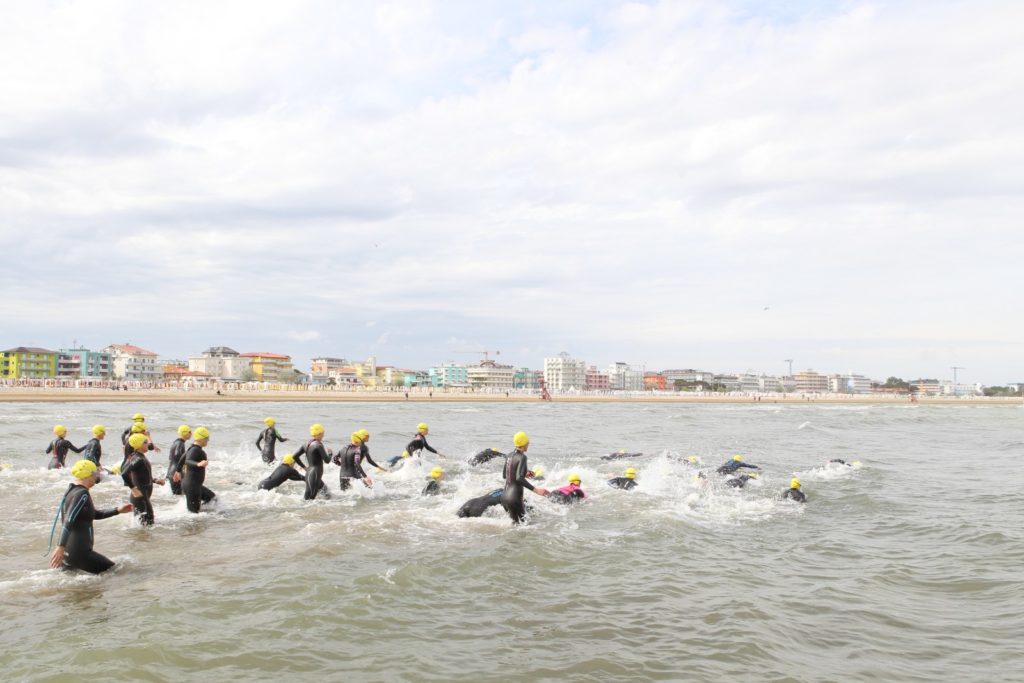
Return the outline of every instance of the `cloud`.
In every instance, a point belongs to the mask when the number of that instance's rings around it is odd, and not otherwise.
[[[290,339],[301,342],[306,342],[319,340],[321,337],[320,333],[314,330],[298,331],[291,330],[287,333],[287,337]]]

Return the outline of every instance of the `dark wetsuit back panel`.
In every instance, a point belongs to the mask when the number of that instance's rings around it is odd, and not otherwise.
[[[635,488],[638,484],[635,480],[627,477],[616,477],[608,481],[608,483],[611,487],[627,490]]]
[[[471,499],[465,503],[459,510],[457,514],[458,517],[479,517],[491,506],[499,505],[501,502],[502,489],[497,489],[485,495]]]
[[[258,488],[264,490],[271,490],[290,480],[295,481],[305,481],[305,478],[292,466],[281,464],[274,469],[270,476],[259,482]]]
[[[506,459],[504,470],[505,485],[501,497],[501,503],[515,525],[521,523],[525,517],[525,507],[523,501],[524,487],[534,491],[534,486],[526,479],[526,473],[529,471],[527,457],[525,453],[517,449]]]
[[[64,568],[80,569],[89,573],[98,574],[112,567],[114,563],[107,558],[93,550],[93,520],[111,517],[118,514],[116,509],[99,511],[95,509],[89,492],[86,487],[73,483],[66,492],[61,511],[63,527],[58,545],[65,548],[63,563]]]

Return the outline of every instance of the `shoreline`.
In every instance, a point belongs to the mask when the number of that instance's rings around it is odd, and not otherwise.
[[[166,402],[286,402],[309,403],[340,402],[418,402],[541,403],[539,396],[518,394],[509,395],[462,392],[437,392],[432,396],[415,392],[407,397],[401,392],[355,391],[351,392],[263,391],[230,391],[219,395],[212,391],[141,390],[120,391],[81,389],[20,389],[0,390],[0,403],[51,403],[70,402],[131,403]],[[1024,405],[1020,397],[920,397],[914,402],[905,397],[882,397],[871,395],[788,395],[782,396],[696,395],[679,394],[642,396],[590,395],[553,396],[551,403],[660,403],[697,404],[761,404],[900,405],[930,405],[999,406]]]

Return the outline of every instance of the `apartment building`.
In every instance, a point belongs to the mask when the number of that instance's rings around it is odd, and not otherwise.
[[[125,343],[127,344],[112,344],[102,349],[102,353],[107,353],[111,355],[113,377],[118,380],[131,381],[160,382],[163,377],[162,368],[157,366],[157,354],[137,346]]]
[[[0,352],[0,377],[16,379],[25,378],[37,379],[57,377],[59,352],[37,347],[16,347]]]

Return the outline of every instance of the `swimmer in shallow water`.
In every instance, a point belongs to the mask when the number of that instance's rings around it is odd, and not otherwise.
[[[265,463],[269,464],[274,462],[276,458],[275,450],[277,441],[284,442],[288,440],[280,435],[275,426],[276,423],[273,417],[267,417],[264,421],[266,428],[261,432],[256,441],[257,448],[260,449],[262,458]]]
[[[85,449],[73,445],[70,441],[65,438],[66,434],[66,428],[62,425],[55,425],[52,431],[56,438],[50,443],[44,453],[52,456],[48,465],[48,469],[59,469],[64,467],[67,453],[70,450],[76,453],[80,453]]]
[[[278,487],[287,481],[298,481],[305,482],[305,477],[295,468],[295,457],[289,453],[283,457],[281,462],[269,476],[258,483],[258,490],[272,490]]]
[[[102,470],[100,463],[102,452],[101,442],[104,438],[106,433],[106,428],[102,425],[95,425],[91,430],[93,437],[85,446],[83,452],[83,458],[92,461]]]
[[[614,488],[629,490],[637,487],[636,477],[637,473],[635,468],[630,467],[626,469],[623,476],[619,477],[615,477],[608,480],[608,484]]]
[[[151,501],[154,483],[162,485],[166,482],[162,479],[158,480],[153,480],[151,464],[146,455],[150,444],[147,436],[142,433],[134,433],[129,437],[127,446],[132,450],[120,472],[123,479],[131,489],[130,501],[136,518],[142,526],[150,526],[155,522],[155,516]]]
[[[725,463],[715,471],[719,474],[731,474],[742,468],[747,468],[761,471],[761,467],[743,462],[742,456],[738,455],[734,455],[733,458]]]
[[[201,506],[213,500],[217,495],[204,485],[207,469],[209,463],[205,448],[208,444],[210,437],[209,431],[204,427],[197,427],[193,433],[193,443],[185,453],[183,457],[181,485],[182,493],[185,497],[188,511],[192,513],[198,513]]]
[[[758,472],[752,472],[748,474],[740,474],[725,481],[725,485],[736,488],[744,488],[748,481],[758,478]]]
[[[502,489],[496,489],[486,494],[472,499],[462,505],[456,515],[461,518],[474,518],[482,516],[487,509],[493,506],[500,505],[501,501]]]
[[[801,481],[797,478],[793,478],[790,483],[790,488],[783,492],[782,497],[783,500],[790,499],[800,503],[806,503],[806,496],[801,489]]]
[[[351,434],[349,444],[333,457],[332,462],[340,467],[339,478],[339,486],[342,491],[349,490],[352,480],[360,480],[368,488],[373,487],[373,481],[362,468],[363,454],[363,448],[364,444],[361,432],[357,431]]]
[[[173,441],[169,451],[168,464],[168,468],[166,477],[171,491],[173,495],[182,495],[181,480],[187,441],[191,438],[192,434],[191,428],[187,425],[180,425],[177,431],[178,437]]]
[[[468,462],[470,466],[476,466],[487,462],[497,457],[506,458],[506,454],[493,448],[487,448],[475,454]]]
[[[585,492],[581,487],[581,480],[578,474],[572,473],[569,477],[567,485],[550,493],[549,499],[554,502],[564,504],[571,504],[580,502],[587,497]]]
[[[50,558],[51,568],[77,569],[98,575],[114,566],[113,562],[93,549],[93,521],[132,511],[132,505],[126,504],[113,509],[98,510],[94,507],[89,490],[99,481],[101,470],[91,460],[79,460],[71,466],[70,471],[74,480],[69,486],[62,500],[60,513],[63,525],[59,541]]]
[[[619,459],[640,457],[643,456],[643,452],[628,452],[624,449],[620,449],[620,451],[606,455],[601,457],[602,460],[614,460]]]
[[[545,488],[535,487],[527,480],[526,475],[529,470],[526,452],[530,443],[528,436],[523,432],[517,432],[513,439],[515,449],[506,460],[504,468],[505,485],[500,500],[502,505],[512,520],[514,525],[518,525],[524,521],[526,512],[523,500],[524,488],[544,497],[550,493]]]
[[[438,467],[434,467],[431,471],[426,485],[422,491],[422,495],[438,495],[441,491],[440,481],[443,479],[444,473],[442,468]]]
[[[306,469],[306,489],[304,495],[305,500],[315,499],[320,492],[327,492],[326,486],[323,486],[323,465],[331,460],[331,453],[322,443],[325,431],[323,424],[316,423],[310,426],[310,439],[294,454],[297,461],[301,462],[301,455],[308,455],[309,463]]]

